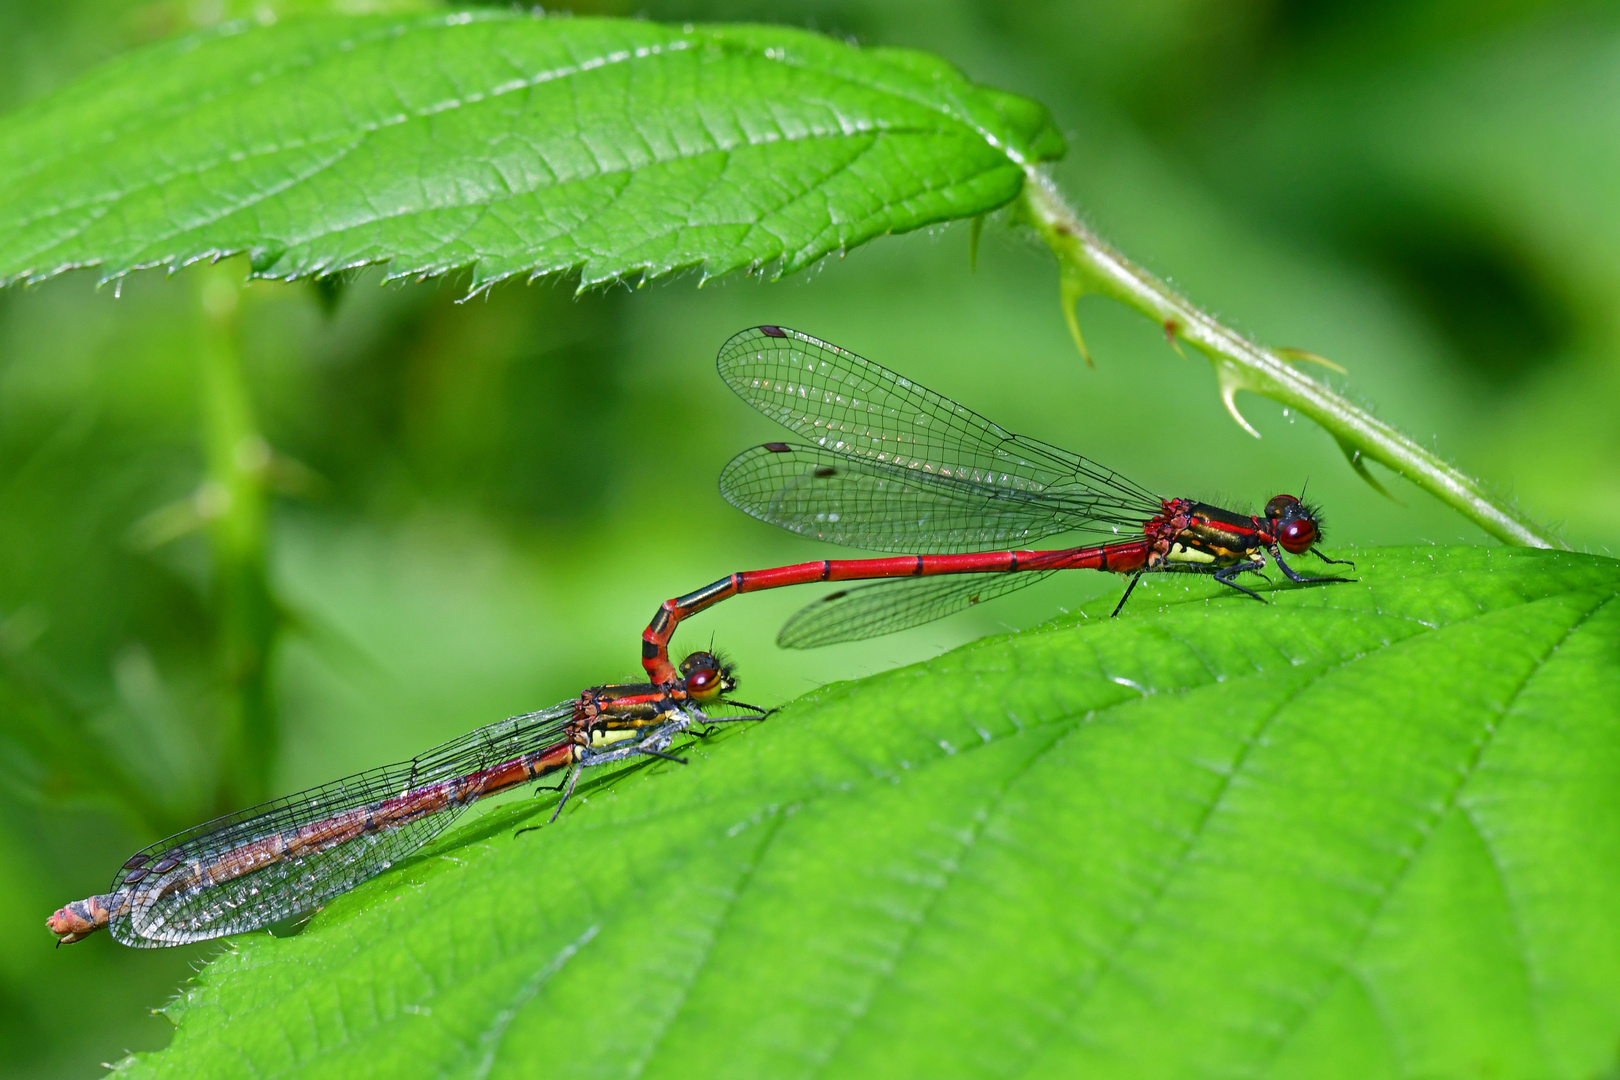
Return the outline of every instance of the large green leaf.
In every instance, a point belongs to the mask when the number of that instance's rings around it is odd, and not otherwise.
[[[1064,145],[1042,106],[974,85],[941,60],[916,52],[858,48],[805,31],[765,26],[676,26],[612,19],[549,19],[510,10],[458,14],[293,20],[269,27],[235,26],[134,53],[0,123],[0,281],[37,280],[71,267],[100,266],[105,277],[245,250],[262,277],[295,277],[384,262],[395,275],[425,275],[472,267],[476,286],[514,275],[578,270],[586,282],[699,267],[709,276],[746,268],[789,272],[883,234],[985,213],[1019,193],[1027,163],[1060,155]]]
[[[516,822],[543,823],[550,800],[512,805],[438,844],[428,856],[335,902],[299,937],[241,939],[170,1009],[180,1026],[172,1048],[128,1062],[128,1076],[1010,1076],[1593,1077],[1616,1063],[1620,1015],[1620,563],[1596,557],[1515,549],[1421,548],[1361,553],[1358,584],[1279,590],[1268,608],[1205,583],[1145,583],[1126,618],[1081,617],[962,648],[933,662],[817,692],[750,730],[695,747],[690,767],[661,764],[597,788],[554,825],[514,837]]]

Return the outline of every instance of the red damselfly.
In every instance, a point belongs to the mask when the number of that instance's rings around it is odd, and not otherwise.
[[[643,635],[643,665],[656,685],[676,680],[666,647],[681,620],[733,595],[809,582],[902,579],[833,593],[792,616],[777,640],[784,647],[811,647],[871,637],[922,624],[1067,569],[1093,569],[1132,575],[1113,614],[1117,615],[1144,573],[1170,571],[1204,574],[1258,600],[1263,598],[1234,579],[1241,573],[1264,571],[1267,551],[1290,581],[1312,585],[1350,578],[1300,575],[1282,557],[1312,552],[1327,563],[1354,564],[1329,558],[1316,547],[1323,530],[1318,512],[1291,494],[1272,497],[1261,515],[1245,514],[1185,498],[1166,499],[1079,455],[1008,431],[960,404],[841,348],[785,327],[761,326],[737,334],[720,349],[720,376],[747,402],[809,443],[770,442],[739,454],[721,473],[720,493],[738,509],[795,533],[848,546],[909,554],[886,558],[822,561],[736,573],[662,605]],[[1017,545],[1064,533],[1106,538],[1104,542],[1044,551],[1014,549]]]
[[[46,923],[62,944],[75,942],[106,925],[118,941],[136,947],[170,946],[250,931],[300,915],[383,871],[430,840],[473,802],[567,769],[553,821],[571,795],[583,769],[642,757],[677,759],[668,752],[672,740],[694,724],[759,719],[766,711],[732,701],[755,716],[707,717],[700,706],[721,701],[736,685],[730,668],[709,652],[689,655],[670,685],[626,684],[599,686],[556,706],[487,725],[406,762],[375,769],[226,815],[149,846],[122,864],[109,892],[64,905]]]

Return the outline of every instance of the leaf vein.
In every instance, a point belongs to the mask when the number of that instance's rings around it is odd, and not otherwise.
[[[283,153],[351,139],[358,145],[381,130],[433,116],[556,80],[565,79],[606,65],[608,59],[594,58],[574,65],[539,72],[522,80],[512,80],[488,91],[478,91],[405,110],[393,116],[336,132],[327,138],[283,140],[239,156],[227,153],[197,164],[163,174],[115,193],[106,199],[63,203],[16,222],[11,228],[20,231],[50,217],[100,204],[110,209],[131,196],[160,187],[182,177],[197,178],[224,165],[270,157]],[[664,46],[647,46],[640,49],[609,54],[613,63],[688,50],[692,43],[677,41]],[[28,253],[24,258],[30,258],[81,235],[83,229],[77,229],[55,239],[45,247]],[[253,198],[201,222],[203,226],[215,223],[222,217],[257,204],[261,199]],[[156,237],[158,242],[179,234],[182,230]]]
[[[1370,938],[1372,931],[1392,898],[1426,848],[1439,825],[1457,806],[1463,791],[1472,780],[1503,721],[1545,664],[1576,632],[1616,598],[1605,597],[1575,620],[1530,668],[1501,709],[1492,712],[1477,743],[1443,802],[1420,828],[1420,839],[1403,856],[1379,894],[1354,943],[1347,949],[1343,960],[1310,1001],[1301,1007],[1284,1030],[1278,1033],[1266,1061],[1268,1065],[1303,1026],[1306,1020],[1322,1003],[1345,975]]]
[[[702,954],[692,966],[681,992],[679,1000],[639,1058],[629,1064],[626,1072],[632,1077],[641,1075],[675,1026],[687,1007],[692,989],[710,962],[724,922],[735,909],[754,880],[760,865],[780,831],[784,818],[780,807],[773,807],[767,831],[761,839],[754,854],[732,890],[724,911],[715,921],[715,930],[710,936]]]
[[[1124,954],[1132,948],[1142,930],[1147,926],[1175,880],[1188,863],[1192,853],[1202,839],[1210,823],[1230,793],[1239,775],[1247,766],[1251,752],[1287,707],[1332,672],[1355,662],[1360,657],[1353,657],[1322,667],[1305,678],[1259,720],[1251,734],[1241,742],[1232,764],[1220,778],[1215,790],[1170,863],[1159,876],[1152,893],[1140,907],[1119,943],[1105,955],[1103,964],[1087,982],[1079,996],[1065,1011],[1064,1022],[1051,1028],[1039,1047],[1029,1054],[1019,1075],[1028,1076],[1042,1050],[1060,1032],[1067,1029],[1107,976],[1117,969]]]
[[[883,980],[877,983],[858,1006],[851,1004],[849,1020],[829,1046],[821,1062],[811,1075],[823,1075],[853,1032],[859,1018],[869,1015],[872,1002],[886,985],[892,984],[895,974],[915,945],[929,917],[954,883],[960,878],[967,855],[975,848],[997,810],[1003,805],[1015,786],[1033,769],[1062,747],[1076,732],[1088,727],[1088,714],[1070,718],[1073,722],[1046,745],[1028,756],[1019,768],[1007,774],[993,795],[973,818],[973,825],[958,846],[961,853],[948,867],[939,884],[928,892],[928,900],[900,943]]]
[[[490,1025],[479,1037],[484,1052],[473,1074],[479,1080],[484,1080],[492,1071],[504,1036],[517,1015],[564,966],[596,937],[601,928],[600,924],[592,924],[578,937],[561,949],[550,962],[538,970],[520,985],[505,1008],[496,1013]]]

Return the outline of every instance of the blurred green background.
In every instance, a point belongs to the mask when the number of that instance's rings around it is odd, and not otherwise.
[[[910,374],[1014,428],[1090,454],[1159,491],[1252,504],[1306,483],[1329,513],[1328,545],[1485,542],[1480,532],[1414,489],[1392,481],[1393,502],[1355,478],[1328,437],[1260,398],[1241,401],[1265,439],[1249,439],[1220,410],[1208,365],[1172,353],[1155,327],[1097,298],[1079,310],[1098,368],[1087,371],[1066,335],[1049,257],[994,223],[971,271],[965,225],[885,240],[785,283],[676,281],[574,296],[571,282],[508,288],[463,305],[456,282],[388,287],[366,274],[342,288],[255,283],[222,316],[219,269],[133,277],[115,294],[86,273],[0,294],[0,1039],[0,1073],[79,1077],[169,1034],[156,1008],[213,949],[130,951],[103,937],[54,952],[42,919],[60,903],[102,889],[127,852],[216,811],[256,783],[281,792],[411,754],[472,727],[637,672],[637,634],[659,601],[737,569],[819,556],[818,548],[730,511],[714,492],[720,465],[773,428],[728,394],[711,369],[715,348],[736,329],[767,320],[808,330]],[[941,52],[980,80],[1044,100],[1072,141],[1058,179],[1101,232],[1226,320],[1266,343],[1304,348],[1345,364],[1350,394],[1562,529],[1574,547],[1607,553],[1620,541],[1620,202],[1620,9],[1537,0],[1271,3],[1250,0],[604,3],[575,10],[674,19],[762,19]],[[185,529],[206,469],[202,370],[220,344],[239,349],[255,419],[270,447],[266,572],[278,615],[256,631],[268,661],[262,680],[236,663],[242,631],[207,533]],[[779,622],[811,594],[769,594],[725,605],[687,625],[676,651],[715,640],[739,660],[748,700],[775,703],[830,680],[886,669],[1118,588],[1100,575],[1074,575],[910,634],[809,654],[782,653],[770,643]],[[236,14],[320,8],[322,3],[0,1],[0,106],[12,108],[131,46]],[[223,735],[258,686],[281,748],[259,781],[229,778]]]

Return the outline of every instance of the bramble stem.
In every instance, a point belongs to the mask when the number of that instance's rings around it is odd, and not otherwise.
[[[1023,212],[1059,261],[1065,316],[1080,343],[1072,304],[1082,292],[1094,292],[1116,299],[1160,324],[1172,345],[1184,340],[1204,353],[1214,365],[1223,402],[1238,424],[1259,437],[1237,410],[1234,396],[1239,389],[1264,395],[1314,420],[1335,438],[1355,470],[1381,491],[1366,467],[1367,460],[1378,462],[1449,505],[1508,545],[1567,549],[1567,545],[1542,530],[1523,514],[1489,496],[1481,484],[1391,427],[1295,369],[1275,350],[1258,346],[1205,313],[1167,285],[1111,248],[1080,221],[1049,179],[1032,168],[1021,198]]]
[[[226,684],[219,805],[230,809],[264,799],[280,736],[269,686],[269,662],[280,627],[279,611],[269,584],[267,564],[267,477],[271,452],[256,427],[242,367],[240,339],[241,271],[236,265],[222,263],[202,270],[201,301],[205,331],[200,351],[203,429],[207,474],[196,500],[208,529],[213,560],[213,598],[220,665]]]

